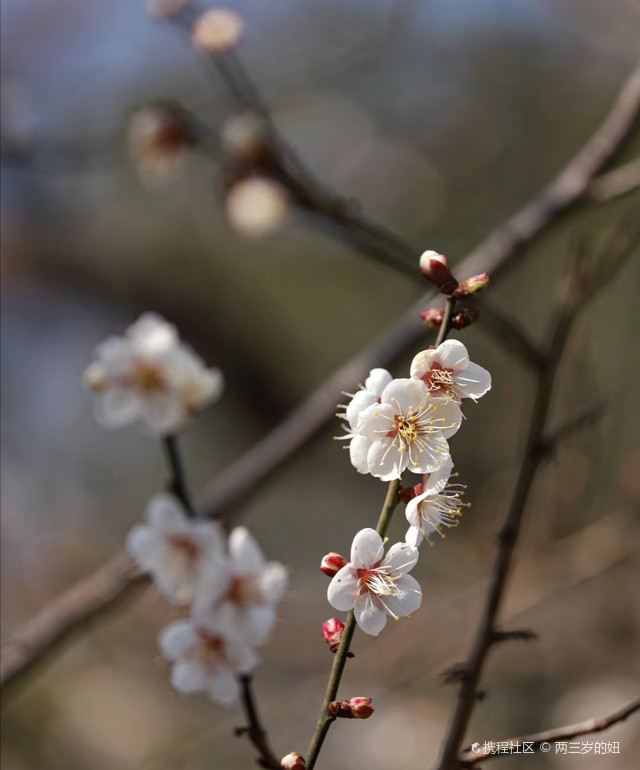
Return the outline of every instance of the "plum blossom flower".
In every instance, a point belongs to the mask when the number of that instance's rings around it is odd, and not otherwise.
[[[164,436],[180,430],[194,411],[211,403],[220,397],[223,384],[222,375],[218,369],[207,369],[201,359],[180,341],[176,328],[154,313],[145,313],[120,337],[112,336],[97,347],[97,359],[85,371],[84,380],[95,395],[95,411],[98,422],[107,427],[118,427],[140,420],[153,435]]]
[[[229,629],[219,616],[210,616],[192,620],[181,620],[173,622],[162,632],[158,643],[163,656],[173,662],[171,681],[174,688],[182,694],[206,692],[213,701],[224,706],[231,706],[238,700],[240,693],[238,675],[251,673],[260,661],[253,648],[243,640],[229,633]]]
[[[343,395],[351,396],[351,401],[346,405],[340,405],[345,411],[336,415],[345,420],[348,424],[352,431],[356,430],[360,414],[369,406],[376,403],[380,403],[382,393],[384,389],[392,380],[392,376],[387,370],[380,368],[376,368],[371,370],[363,386],[354,394],[347,393]]]
[[[417,354],[413,360],[410,371],[412,377],[423,381],[432,395],[449,399],[459,403],[468,397],[475,401],[491,389],[491,375],[487,370],[470,361],[466,347],[457,340],[446,340],[436,348],[425,350]]]
[[[369,406],[360,414],[356,435],[351,439],[350,452],[352,463],[360,473],[368,473],[384,481],[389,481],[400,477],[405,468],[422,475],[437,470],[448,457],[449,451],[447,439],[458,430],[462,417],[459,406],[448,399],[432,397],[424,383],[417,378],[392,380],[384,389],[380,398],[381,403]]]
[[[418,582],[408,574],[418,560],[418,550],[404,542],[392,545],[385,557],[383,539],[374,529],[366,528],[357,533],[353,541],[351,551],[351,561],[334,576],[328,588],[328,601],[336,609],[343,611],[353,610],[357,624],[366,633],[377,636],[384,627],[388,616],[395,618],[410,616],[421,604],[422,596]]]
[[[453,464],[450,458],[440,470],[425,477],[425,481],[417,487],[418,493],[414,498],[410,500],[405,509],[405,515],[410,525],[405,536],[405,542],[417,548],[425,538],[431,543],[430,536],[437,533],[444,537],[441,529],[456,527],[462,514],[462,507],[470,507],[470,503],[462,502],[465,487],[461,484],[451,483],[449,480]]]
[[[128,550],[141,568],[151,574],[160,592],[172,603],[186,604],[190,602],[199,585],[206,584],[209,596],[214,600],[226,590],[229,581],[222,534],[218,525],[210,521],[199,521],[187,518],[184,509],[173,496],[163,494],[153,497],[146,509],[146,524],[136,526],[129,533],[126,544]]]
[[[193,608],[195,617],[219,611],[242,638],[253,644],[264,644],[274,628],[277,618],[277,607],[287,590],[288,576],[286,568],[278,562],[267,562],[257,542],[245,527],[237,527],[230,534],[228,544],[227,568],[228,572],[226,589],[221,595],[216,589],[216,575],[213,576],[214,584],[212,591],[204,581],[196,593]]]

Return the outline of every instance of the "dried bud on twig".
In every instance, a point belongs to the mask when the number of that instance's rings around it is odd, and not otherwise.
[[[281,767],[287,770],[306,770],[306,762],[303,756],[296,752],[291,752],[281,759]]]
[[[424,252],[420,258],[420,271],[427,279],[437,286],[441,293],[451,295],[457,287],[458,283],[451,273],[446,255],[430,250]]]
[[[487,273],[484,273],[473,276],[460,284],[457,289],[453,292],[453,296],[457,298],[461,298],[478,295],[486,290],[489,285],[489,277]]]
[[[324,556],[321,562],[320,569],[324,574],[331,578],[343,567],[347,564],[347,560],[339,554],[335,552],[331,552]]]
[[[210,54],[219,55],[227,51],[237,43],[244,30],[244,19],[236,12],[227,8],[215,8],[205,12],[196,20],[192,32],[192,40],[194,47]]]
[[[451,326],[457,330],[463,329],[473,324],[479,317],[479,311],[475,309],[466,309],[456,314],[451,321]]]
[[[433,328],[435,329],[440,327],[444,318],[444,310],[432,308],[420,313],[420,316],[428,328]]]

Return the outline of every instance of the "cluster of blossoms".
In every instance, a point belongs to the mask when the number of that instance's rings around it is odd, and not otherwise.
[[[260,661],[255,648],[265,643],[276,625],[277,608],[287,588],[288,575],[282,564],[267,561],[253,536],[243,527],[234,528],[227,538],[218,523],[194,517],[173,495],[156,495],[147,506],[144,523],[131,529],[126,546],[140,567],[152,576],[160,593],[171,603],[191,606],[189,619],[175,621],[166,628],[158,639],[162,654],[173,663],[172,684],[181,693],[207,692],[213,701],[230,706],[241,695],[238,677],[252,672]],[[155,436],[170,437],[183,428],[192,413],[217,399],[222,392],[222,376],[217,369],[207,369],[201,359],[181,342],[175,328],[159,316],[147,312],[120,337],[111,337],[97,348],[97,359],[85,371],[85,381],[94,393],[96,417],[104,426],[115,427],[139,420]]]
[[[346,423],[351,462],[360,473],[367,473],[384,481],[398,480],[406,469],[423,477],[419,483],[401,491],[401,498],[406,504],[405,514],[409,525],[404,542],[393,545],[385,555],[382,537],[373,529],[362,529],[354,538],[349,562],[334,552],[325,557],[321,569],[332,578],[328,591],[328,600],[333,607],[342,611],[353,610],[357,623],[367,633],[377,636],[390,616],[396,619],[409,616],[420,606],[422,594],[416,580],[407,574],[417,562],[419,545],[444,528],[456,526],[463,507],[470,504],[462,502],[463,486],[449,482],[454,468],[447,440],[459,430],[462,419],[461,404],[466,399],[477,400],[491,388],[491,376],[485,369],[470,361],[465,346],[457,340],[447,340],[438,346],[421,352],[412,361],[409,378],[395,379],[385,369],[374,369],[359,390],[339,415]],[[335,631],[329,643],[335,645]]]
[[[188,517],[183,507],[170,495],[159,495],[152,499],[146,511],[146,523],[133,528],[127,539],[127,548],[139,565],[152,576],[160,592],[173,604],[191,604],[190,619],[174,621],[160,634],[159,645],[164,656],[173,662],[172,685],[181,693],[207,692],[211,699],[222,705],[230,705],[237,701],[240,691],[238,676],[253,672],[259,661],[255,648],[267,641],[276,624],[278,605],[287,589],[288,577],[285,567],[277,562],[267,562],[258,544],[245,527],[236,527],[226,539],[218,523]]]

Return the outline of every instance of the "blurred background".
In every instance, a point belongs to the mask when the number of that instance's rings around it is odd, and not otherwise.
[[[126,123],[135,107],[159,98],[175,98],[215,129],[234,116],[237,105],[176,28],[148,17],[142,1],[4,0],[2,7],[2,639],[51,599],[118,552],[126,534],[166,477],[160,447],[134,428],[106,433],[96,425],[80,378],[96,344],[150,308],[171,319],[209,364],[222,367],[228,384],[223,402],[195,421],[182,441],[192,489],[199,491],[271,428],[320,381],[390,326],[426,287],[357,253],[292,210],[282,226],[265,238],[248,238],[225,215],[225,176],[216,161],[193,155],[170,183],[148,188],[127,158]],[[238,50],[286,137],[320,178],[421,250],[434,247],[455,261],[552,178],[599,124],[638,54],[640,7],[635,0],[347,0],[320,3],[248,0],[229,4],[247,20]],[[597,402],[608,406],[601,422],[563,445],[537,479],[503,616],[506,626],[534,628],[539,641],[503,645],[491,655],[484,682],[488,695],[477,708],[468,739],[497,740],[606,713],[636,696],[640,685],[639,525],[640,445],[637,403],[640,263],[636,253],[575,326],[554,400],[554,424]],[[493,372],[494,390],[466,412],[469,419],[451,447],[473,506],[457,529],[424,553],[415,571],[426,596],[412,623],[393,624],[378,641],[358,634],[341,693],[374,697],[375,721],[335,724],[322,755],[321,766],[345,768],[428,767],[435,761],[455,696],[439,674],[464,657],[477,621],[498,528],[506,513],[531,404],[532,377],[481,322],[460,334],[474,360]],[[9,699],[2,713],[4,770],[149,769],[253,766],[253,749],[230,733],[242,715],[172,691],[154,640],[177,613],[150,589],[140,599],[91,629]],[[323,694],[331,660],[319,624],[332,615],[318,563],[327,550],[347,552],[354,532],[376,520],[385,485],[356,473],[331,437],[341,431],[336,423],[308,444],[238,512],[271,557],[292,567],[292,591],[255,681],[263,715],[277,752],[305,751]],[[639,194],[573,214],[544,238],[489,296],[543,343],[556,286],[575,234],[599,244],[640,201]],[[640,750],[638,720],[632,720],[594,738],[620,741],[620,755],[503,758],[501,767],[631,770]],[[390,539],[402,537],[407,525],[398,515]],[[405,377],[412,352],[392,370]],[[640,149],[637,136],[626,158]]]

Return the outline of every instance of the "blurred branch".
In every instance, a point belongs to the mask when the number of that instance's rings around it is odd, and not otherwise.
[[[88,578],[78,583],[66,592],[52,601],[26,623],[3,645],[0,666],[0,679],[3,695],[8,686],[15,683],[45,658],[57,650],[80,629],[86,631],[92,624],[127,600],[136,597],[149,580],[137,569],[129,558],[123,554],[113,559]]]
[[[241,701],[249,723],[247,727],[235,728],[236,735],[246,735],[257,750],[260,758],[256,762],[262,767],[272,770],[281,770],[281,762],[276,756],[269,743],[267,734],[261,723],[252,689],[252,676],[240,676],[241,692]]]
[[[577,723],[502,741],[500,743],[521,744],[531,744],[531,749],[535,750],[543,743],[558,741],[566,741],[572,738],[604,731],[610,727],[625,720],[634,713],[640,710],[640,697],[631,703],[607,716],[599,718],[593,718]],[[492,753],[484,748],[476,753],[468,749],[458,757],[458,767],[466,768],[481,762],[510,754]]]
[[[614,170],[599,176],[592,180],[589,186],[589,194],[596,202],[607,202],[623,195],[627,194],[640,187],[640,156]]]
[[[424,335],[424,328],[418,321],[418,313],[437,295],[429,291],[385,333],[329,377],[315,390],[281,423],[220,476],[205,492],[202,510],[214,517],[242,503],[334,415],[336,393],[350,390],[374,366],[387,365],[420,341]],[[607,117],[579,152],[540,195],[487,237],[463,260],[457,264],[455,272],[462,277],[485,271],[490,273],[493,281],[515,263],[524,248],[543,235],[558,218],[585,195],[589,182],[621,147],[637,122],[640,109],[640,66],[623,85]],[[147,579],[136,570],[128,558],[120,556],[52,602],[14,634],[2,648],[0,683],[6,684],[45,660],[76,632],[110,610]]]
[[[509,579],[513,558],[528,500],[538,470],[549,449],[549,443],[545,440],[546,424],[560,363],[577,313],[615,274],[616,270],[612,269],[605,274],[600,270],[592,271],[589,281],[585,276],[586,252],[581,243],[574,251],[564,293],[549,339],[549,344],[543,367],[538,372],[537,385],[522,462],[507,517],[498,537],[498,548],[487,592],[483,611],[467,662],[460,667],[458,700],[452,716],[437,770],[453,770],[458,766],[457,757],[478,696],[478,686],[489,651],[499,639],[496,635],[496,622]],[[619,252],[609,255],[610,243],[606,244],[606,255],[612,265],[619,266],[634,249],[635,244],[626,240],[619,243]],[[597,287],[593,284],[593,275],[600,277]],[[601,262],[596,254],[595,264],[598,268]]]
[[[512,318],[485,299],[482,303],[482,325],[497,339],[500,344],[515,354],[526,364],[536,370],[540,369],[544,363],[544,357],[542,353],[531,339],[526,331]]]

